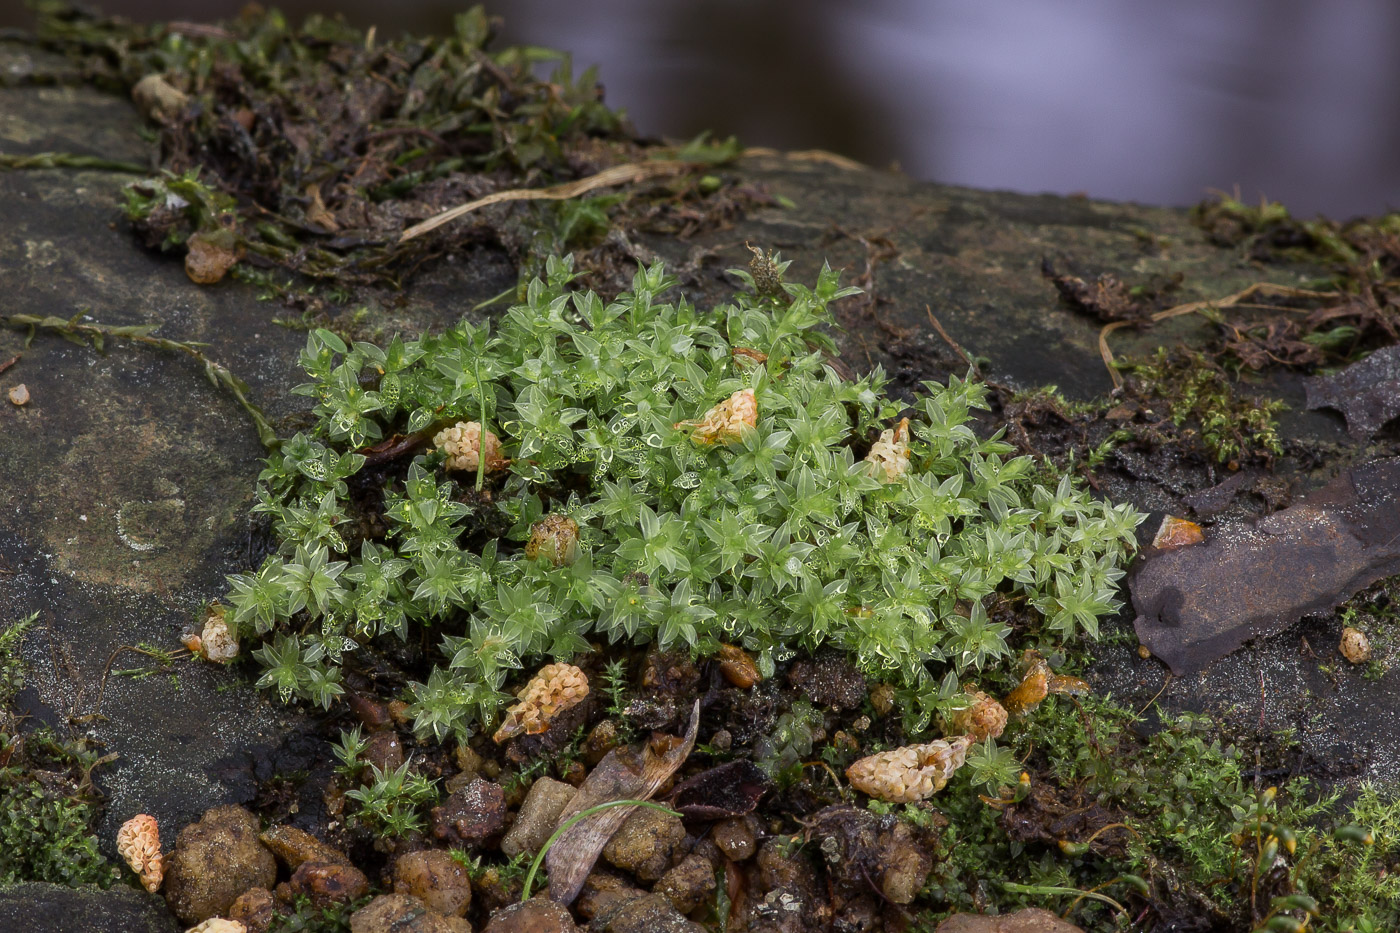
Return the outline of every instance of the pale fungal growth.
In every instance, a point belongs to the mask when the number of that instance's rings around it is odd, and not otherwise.
[[[543,667],[518,694],[520,702],[510,708],[502,724],[493,736],[495,742],[500,743],[521,734],[533,735],[545,732],[553,718],[583,701],[590,692],[587,677],[579,667],[564,663],[555,663]]]
[[[971,684],[964,684],[963,689],[972,700],[971,705],[954,713],[950,721],[949,733],[970,735],[976,741],[1000,737],[1006,727],[1008,719],[1008,711],[996,699],[981,691]]]
[[[164,861],[161,850],[158,825],[154,817],[146,814],[139,814],[126,821],[118,831],[116,839],[117,852],[139,877],[144,888],[151,893],[155,893],[163,881]]]
[[[757,425],[758,409],[753,389],[744,389],[735,392],[727,399],[710,408],[701,419],[675,423],[674,428],[692,428],[691,437],[696,443],[704,446],[725,445],[741,438]]]
[[[226,607],[215,602],[209,606],[202,631],[198,634],[187,635],[182,640],[185,647],[193,653],[209,661],[219,663],[228,663],[239,655],[239,645],[225,618]]]
[[[197,925],[186,930],[186,933],[247,933],[247,928],[242,922],[215,917],[204,920]]]
[[[890,803],[911,803],[926,799],[942,789],[956,770],[964,764],[967,752],[974,740],[969,734],[949,740],[939,740],[925,744],[906,746],[868,756],[857,761],[847,769],[846,776],[854,788],[874,798]]]
[[[525,547],[525,556],[532,560],[542,557],[557,567],[573,564],[579,555],[579,526],[571,517],[559,514],[551,514],[532,524],[530,537]]]
[[[1350,627],[1345,627],[1342,632],[1339,649],[1343,656],[1352,664],[1359,664],[1369,660],[1372,651],[1367,638],[1360,630]]]
[[[895,428],[884,430],[871,448],[865,459],[867,470],[885,484],[896,482],[907,472],[910,464],[908,435],[909,419],[904,417]]]
[[[437,433],[433,439],[433,446],[447,455],[446,469],[456,471],[478,471],[481,448],[481,426],[479,422],[460,422]],[[504,465],[501,442],[495,434],[488,430],[485,434],[485,469],[489,472]]]

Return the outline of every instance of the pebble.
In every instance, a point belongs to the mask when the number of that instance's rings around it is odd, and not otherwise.
[[[267,933],[272,923],[276,910],[273,894],[268,888],[256,887],[243,892],[233,903],[228,910],[228,918],[243,924],[248,933]]]
[[[562,906],[545,898],[533,898],[528,901],[514,904],[495,914],[484,929],[482,933],[574,933],[578,930],[568,910]]]
[[[351,860],[340,850],[321,841],[309,833],[294,827],[280,824],[270,827],[259,836],[259,841],[293,872],[304,862],[313,861],[352,865]]]
[[[501,852],[511,859],[524,852],[537,853],[557,827],[561,815],[577,793],[575,788],[565,783],[546,777],[541,777],[535,781],[522,804],[514,824],[501,841]]]
[[[382,772],[387,773],[401,767],[405,760],[401,739],[397,733],[392,731],[381,731],[370,734],[360,758],[367,764],[376,767]]]
[[[393,867],[393,889],[395,893],[411,895],[420,898],[429,909],[445,916],[464,917],[471,903],[471,881],[466,869],[444,849],[414,851],[399,857]]]
[[[301,864],[293,873],[288,882],[277,887],[278,900],[289,903],[299,897],[307,897],[314,908],[322,909],[356,900],[366,895],[369,890],[368,878],[360,870],[352,866],[329,862],[308,861]]]
[[[276,882],[276,859],[258,840],[259,820],[253,813],[239,806],[226,805],[209,809],[199,821],[183,828],[178,835],[175,848],[166,865],[165,894],[169,908],[185,924],[195,924],[212,917],[224,916],[239,895],[253,887],[271,888]]]
[[[1008,915],[993,916],[969,914],[956,914],[945,919],[936,929],[935,933],[1083,933],[1082,928],[1061,919],[1051,912],[1037,908],[1027,908]]]
[[[711,838],[725,856],[734,861],[742,861],[751,857],[756,850],[757,840],[752,819],[747,817],[737,817],[717,822],[712,831]]]
[[[30,400],[30,393],[25,384],[21,383],[9,389],[8,396],[11,403],[17,406],[22,406],[27,404]]]
[[[375,898],[364,907],[352,914],[349,919],[350,933],[471,933],[471,924],[464,919],[446,917],[428,910],[423,901],[418,898],[402,894],[385,894]]]
[[[443,804],[432,809],[432,831],[434,836],[454,846],[474,847],[479,846],[504,828],[506,816],[505,790],[498,784],[479,778],[450,795]]]
[[[714,866],[702,855],[692,853],[663,875],[653,887],[653,893],[665,897],[680,913],[689,914],[711,901],[717,888]]]
[[[603,849],[603,858],[611,865],[630,872],[641,881],[656,881],[669,869],[686,835],[684,825],[679,818],[649,807],[640,807],[630,815]]]

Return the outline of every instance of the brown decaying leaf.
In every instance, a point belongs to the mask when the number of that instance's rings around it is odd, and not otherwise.
[[[699,703],[696,699],[687,733],[684,737],[654,734],[640,754],[629,747],[613,749],[589,775],[569,806],[560,816],[557,825],[562,825],[578,813],[611,800],[649,800],[666,780],[680,768],[694,747],[699,725]],[[548,897],[566,906],[575,899],[606,843],[637,806],[614,806],[586,817],[559,836],[545,858],[549,877]]]
[[[677,785],[671,795],[670,804],[688,819],[720,819],[740,816],[753,811],[768,788],[769,782],[764,772],[749,759],[736,759],[694,775]]]

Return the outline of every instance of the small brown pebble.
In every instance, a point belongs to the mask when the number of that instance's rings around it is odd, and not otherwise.
[[[8,395],[9,399],[15,406],[22,406],[27,404],[30,400],[30,393],[25,384],[21,383],[9,388]]]
[[[352,866],[327,862],[303,862],[293,873],[285,887],[292,898],[307,897],[315,908],[322,909],[356,900],[366,895],[369,890],[368,879],[360,870]],[[282,886],[278,885],[279,901]]]
[[[715,844],[726,857],[733,861],[743,861],[753,856],[757,846],[757,839],[753,823],[748,817],[737,817],[716,822],[711,835]]]
[[[523,852],[533,854],[539,851],[554,830],[562,813],[573,800],[577,792],[574,787],[547,777],[541,777],[534,782],[524,800],[514,823],[501,841],[501,852],[511,859]]]
[[[603,849],[603,858],[611,865],[630,872],[642,881],[656,881],[669,869],[686,835],[685,827],[680,818],[651,808],[639,808],[628,816],[626,820]]]
[[[1351,664],[1359,664],[1368,660],[1371,656],[1371,648],[1366,635],[1359,630],[1351,627],[1344,627],[1338,648],[1342,654]]]
[[[590,732],[583,743],[580,753],[585,763],[590,767],[595,766],[611,751],[621,743],[616,723],[609,719],[603,719]]]
[[[505,824],[506,810],[504,790],[500,785],[478,778],[465,787],[453,793],[439,806],[432,809],[432,834],[454,846],[474,847],[480,845],[503,829]]]
[[[364,750],[361,755],[361,760],[385,773],[393,771],[404,764],[405,758],[401,738],[395,731],[381,731],[373,733],[367,738]]]
[[[711,736],[709,744],[718,751],[728,751],[732,746],[733,738],[731,733],[726,729],[719,729]]]
[[[870,690],[870,700],[872,707],[877,715],[882,716],[889,714],[894,709],[895,697],[895,690],[890,684],[880,683]]]
[[[372,732],[377,732],[388,728],[392,720],[388,705],[371,698],[367,698],[354,693],[347,693],[347,702],[353,714],[365,728]]]
[[[444,916],[428,910],[426,906],[419,898],[401,894],[386,894],[377,896],[364,907],[352,914],[349,919],[350,933],[471,933],[471,925],[464,919]]]
[[[689,914],[711,900],[717,887],[715,871],[709,860],[700,855],[692,853],[683,858],[680,863],[666,872],[654,885],[652,892],[666,898],[680,913]]]
[[[293,872],[304,862],[314,861],[352,865],[350,858],[338,849],[321,841],[311,834],[297,828],[285,825],[274,825],[259,835],[259,841]]]
[[[471,881],[465,867],[443,849],[412,851],[398,858],[393,868],[393,889],[395,893],[412,895],[421,899],[429,909],[445,916],[464,917],[471,903]]]
[[[455,763],[461,772],[481,772],[484,761],[483,757],[469,746],[464,744],[458,744],[454,751]]]
[[[720,672],[731,684],[741,689],[747,689],[758,683],[762,678],[754,659],[740,647],[721,643],[717,654]]]
[[[400,726],[407,726],[412,724],[415,718],[411,711],[411,706],[407,702],[400,700],[391,700],[388,705],[389,713],[394,722]]]
[[[266,933],[273,921],[276,910],[272,892],[266,888],[254,887],[244,892],[233,902],[228,911],[228,918],[242,923],[249,933]]]
[[[1151,651],[1144,645],[1139,645],[1137,651],[1138,655],[1141,659],[1146,660],[1151,658]]]
[[[495,913],[483,929],[483,933],[575,933],[578,929],[566,908],[544,897],[536,897],[524,902],[513,904]]]
[[[586,780],[588,772],[582,761],[573,760],[559,766],[561,780],[575,787],[579,787]]]

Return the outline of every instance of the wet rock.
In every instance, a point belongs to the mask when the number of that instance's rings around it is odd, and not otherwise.
[[[515,822],[501,841],[501,850],[508,858],[513,858],[523,852],[537,853],[558,825],[560,816],[577,793],[576,788],[545,776],[535,781],[522,803]]]
[[[531,900],[511,905],[493,915],[488,923],[483,929],[483,933],[574,933],[578,930],[568,910],[559,904],[544,898],[532,898]]]
[[[200,821],[183,828],[178,835],[174,852],[168,858],[164,891],[169,907],[182,922],[192,925],[214,916],[224,916],[238,895],[252,887],[272,888],[276,880],[276,861],[271,853],[258,839],[259,825],[257,817],[242,807],[227,805],[207,810]]]
[[[177,924],[159,897],[132,886],[117,886],[105,891],[93,886],[74,888],[59,884],[35,882],[21,882],[0,887],[0,931],[83,931],[87,933],[178,933],[183,927]]]
[[[1252,523],[1237,522],[1220,525],[1205,543],[1146,556],[1131,573],[1130,584],[1138,639],[1178,675],[1199,671],[1250,639],[1280,631],[1308,613],[1332,608],[1361,588],[1400,571],[1400,457],[1356,467],[1291,506]]]
[[[788,839],[775,837],[762,845],[756,858],[758,884],[755,890],[763,893],[762,897],[750,903],[746,914],[750,933],[805,933],[809,930],[825,928],[833,913],[823,894],[824,888],[815,870],[802,851],[786,852]]]
[[[350,865],[352,860],[337,848],[321,841],[309,833],[294,827],[280,824],[270,827],[259,835],[259,839],[288,869],[295,871],[303,862],[314,861]]]
[[[685,826],[679,818],[649,807],[640,807],[629,816],[603,849],[602,855],[611,865],[630,872],[642,881],[656,881],[670,868],[686,835]]]
[[[910,905],[923,887],[933,866],[932,855],[914,827],[903,821],[898,820],[881,832],[878,841],[877,861],[881,868],[879,879],[881,891],[888,900],[899,905]]]
[[[590,873],[584,881],[574,906],[582,917],[590,920],[604,913],[613,911],[623,903],[643,896],[645,892],[635,887],[617,875],[605,870],[597,870]]]
[[[632,888],[614,889],[611,897],[599,904],[589,929],[605,933],[705,933],[706,928],[686,918],[665,898],[657,894],[648,894]]]
[[[809,838],[816,843],[825,861],[832,889],[840,903],[869,896],[871,884],[875,884],[887,900],[902,905],[911,903],[923,886],[933,865],[929,836],[891,815],[880,815],[849,805],[834,805],[819,811],[808,823]]]
[[[504,828],[506,814],[505,795],[501,785],[479,778],[449,796],[445,802],[432,810],[432,831],[434,836],[454,846],[473,847],[479,846]]]
[[[1082,928],[1061,919],[1049,911],[1037,908],[1027,908],[1008,915],[991,916],[968,914],[956,914],[947,918],[936,929],[935,933],[1083,933]]]
[[[419,898],[401,894],[387,894],[376,897],[365,906],[351,915],[349,919],[351,933],[471,933],[471,926],[468,921],[460,918],[442,916],[429,910]]]
[[[701,855],[692,853],[664,874],[653,887],[653,893],[665,897],[680,913],[689,914],[711,900],[717,887],[714,867],[708,859]]]
[[[352,866],[338,863],[308,861],[301,864],[293,873],[289,881],[277,886],[278,900],[290,903],[300,897],[307,897],[315,908],[322,909],[349,902],[365,896],[369,889],[368,880],[362,871]]]
[[[1307,404],[1308,409],[1332,408],[1343,412],[1349,434],[1358,442],[1368,440],[1387,422],[1400,414],[1400,346],[1388,346],[1377,350],[1365,358],[1332,375],[1315,377],[1306,382]]]
[[[789,683],[807,695],[815,705],[837,709],[853,709],[859,707],[865,698],[867,687],[864,675],[842,655],[832,652],[823,652],[813,659],[797,661],[791,667],[788,674]]]
[[[400,856],[393,866],[393,889],[395,893],[411,895],[420,898],[429,909],[445,916],[465,916],[471,901],[471,881],[466,869],[445,850],[419,850]]]
[[[711,831],[711,837],[724,856],[734,861],[742,861],[751,857],[757,849],[757,835],[754,822],[751,817],[739,817],[717,822]]]
[[[580,749],[580,753],[583,760],[589,767],[596,766],[606,754],[621,744],[621,739],[616,722],[610,719],[603,719],[589,733]]]
[[[352,691],[346,693],[346,701],[351,711],[359,722],[369,731],[373,733],[387,729],[393,721],[388,705],[371,697],[366,697]]]
[[[262,887],[249,889],[238,896],[228,910],[227,919],[242,923],[249,933],[267,933],[273,921],[276,910],[275,900],[271,891]]]
[[[386,773],[402,766],[405,760],[401,738],[395,731],[381,731],[371,734],[367,739],[365,748],[360,757],[367,763]]]

